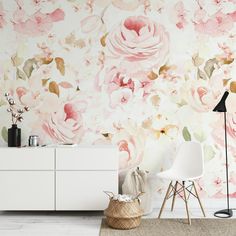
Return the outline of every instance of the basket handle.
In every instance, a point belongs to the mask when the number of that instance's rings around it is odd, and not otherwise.
[[[108,194],[109,199],[113,198],[114,196],[113,192],[107,191],[103,191],[107,196]]]
[[[138,199],[139,197],[145,193],[146,192],[139,192],[134,198],[134,199]]]

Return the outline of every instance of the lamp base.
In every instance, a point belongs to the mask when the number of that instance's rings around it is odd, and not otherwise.
[[[233,216],[233,212],[232,209],[224,209],[219,211],[218,211],[214,213],[214,216],[220,218],[229,218]]]

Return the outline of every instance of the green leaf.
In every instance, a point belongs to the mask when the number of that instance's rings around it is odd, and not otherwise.
[[[55,60],[57,69],[58,69],[62,76],[63,75],[64,77],[65,73],[65,68],[64,59],[60,57],[56,57]]]
[[[11,58],[13,66],[17,67],[18,66],[22,64],[23,60],[21,57],[19,57],[17,53],[15,54],[11,57]]]
[[[9,78],[5,72],[4,75],[4,81],[9,80]]]
[[[197,132],[193,133],[194,136],[197,141],[202,142],[206,140],[206,138],[205,134],[201,131],[199,132]]]
[[[25,61],[23,68],[23,72],[24,71],[28,78],[30,77],[34,69],[34,65],[36,64],[36,60],[34,58],[30,58],[32,59],[27,59],[29,60]]]
[[[204,155],[205,160],[209,161],[210,160],[213,158],[214,158],[215,154],[216,154],[215,151],[214,151],[212,146],[208,145],[204,145],[203,149]]]
[[[204,72],[198,68],[197,73],[197,78],[200,79],[206,80],[207,78]]]
[[[50,79],[50,78],[46,79],[42,79],[42,86],[45,86]]]
[[[188,104],[183,98],[181,101],[176,104],[180,107],[181,107]]]
[[[182,134],[185,141],[191,141],[191,135],[188,130],[187,127],[184,127],[182,131]]]
[[[5,142],[8,142],[8,132],[5,126],[2,128],[2,129],[1,133],[2,137]]]
[[[21,71],[18,67],[16,73],[16,78],[19,79],[26,80],[26,76],[23,71]]]
[[[51,93],[55,93],[59,98],[59,95],[60,93],[58,84],[54,81],[53,81],[49,83],[49,90]]]
[[[227,59],[226,57],[223,61],[223,64],[227,64],[226,65],[230,64],[234,62],[234,59],[233,58]]]
[[[108,34],[109,33],[105,33],[100,39],[100,42],[103,47],[107,46],[106,45],[106,38]]]
[[[230,84],[230,90],[232,93],[236,93],[236,82],[234,81],[233,80]]]
[[[211,77],[213,72],[215,69],[215,65],[217,62],[218,61],[214,58],[212,59],[210,59],[205,63],[204,70],[208,77],[209,78]]]
[[[201,65],[202,63],[203,65],[204,59],[198,56],[200,55],[197,53],[192,56],[192,61],[195,67],[196,66],[197,67]]]
[[[6,101],[1,99],[0,102],[0,106],[2,106],[7,104]]]

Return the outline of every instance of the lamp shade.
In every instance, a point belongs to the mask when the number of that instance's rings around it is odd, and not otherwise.
[[[227,92],[226,90],[218,104],[216,106],[213,110],[215,112],[227,112],[227,111],[225,103],[227,98],[229,94],[228,90]]]

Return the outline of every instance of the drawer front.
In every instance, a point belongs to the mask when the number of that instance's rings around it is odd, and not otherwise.
[[[54,155],[55,149],[51,148],[0,148],[0,170],[53,170],[54,168]]]
[[[118,168],[118,152],[117,148],[98,148],[94,147],[88,148],[82,148],[78,147],[80,148],[57,148],[56,151],[56,169],[59,170],[117,170]]]
[[[56,184],[56,210],[104,210],[108,205],[109,200],[107,196],[103,191],[111,191],[117,194],[118,190],[118,172],[114,171],[57,171],[56,176],[57,179]]]
[[[55,210],[54,201],[54,171],[0,171],[0,210]]]

